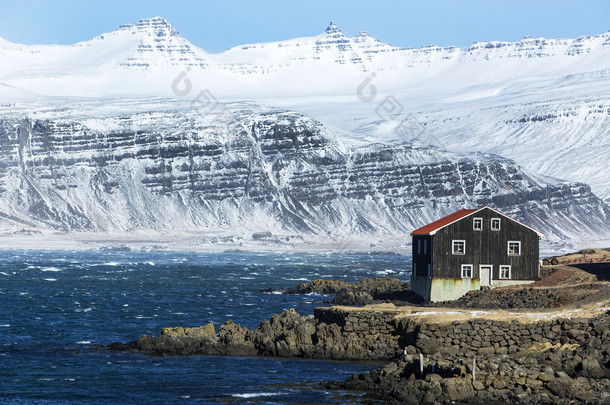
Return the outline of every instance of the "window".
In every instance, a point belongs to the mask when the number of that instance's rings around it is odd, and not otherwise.
[[[431,278],[432,276],[431,268],[431,264],[429,262],[427,266],[428,272],[428,277]]]
[[[465,254],[465,241],[463,240],[453,240],[453,244],[452,253],[457,255],[458,254],[462,255]]]
[[[501,265],[500,268],[500,275],[499,273],[500,279],[510,279],[511,277],[511,266],[509,265]]]
[[[465,264],[461,266],[461,277],[464,278],[472,278],[473,270],[473,265],[469,264]]]
[[[426,254],[427,254],[427,240],[424,240],[424,246],[423,253]]]
[[[499,231],[500,230],[500,226],[501,222],[500,223],[500,218],[492,218],[491,221],[491,230],[495,231]]]
[[[417,248],[417,253],[420,254],[421,254],[421,239],[418,239]]]
[[[415,276],[418,276],[417,271],[416,263],[413,263],[413,273],[411,273]]]
[[[473,229],[476,231],[480,231],[482,230],[483,222],[483,218],[474,218],[473,221]]]
[[[520,255],[520,251],[521,243],[520,241],[509,241],[508,244],[508,255],[511,256],[518,256]]]

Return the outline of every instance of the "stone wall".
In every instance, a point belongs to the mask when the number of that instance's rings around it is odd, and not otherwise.
[[[402,350],[410,345],[414,350],[425,354],[442,353],[487,354],[510,354],[527,349],[536,344],[548,344],[552,345],[579,344],[593,337],[607,337],[610,333],[610,327],[607,316],[595,319],[559,318],[552,320],[544,320],[534,323],[522,323],[518,320],[506,321],[495,321],[482,319],[462,320],[444,324],[426,322],[426,318],[398,317],[399,311],[368,311],[356,309],[345,310],[334,308],[317,308],[314,315],[317,322],[337,325],[345,338],[369,340],[377,338],[381,335],[391,335],[391,341],[396,344],[395,350]]]
[[[340,310],[333,307],[329,308],[316,308],[314,311],[314,316],[318,322],[338,325],[341,329],[344,337],[356,337],[364,339],[372,339],[379,335],[394,335],[398,340],[395,317],[400,312],[366,311],[351,308],[349,311]]]
[[[396,330],[405,346],[412,345],[425,354],[431,354],[436,352],[447,353],[482,354],[510,354],[527,349],[536,344],[562,345],[567,344],[579,344],[593,336],[601,336],[610,333],[608,329],[608,317],[598,320],[561,318],[533,323],[522,323],[518,320],[506,321],[496,321],[481,319],[475,319],[467,321],[457,321],[447,324],[424,323],[420,320],[404,318],[396,321]]]

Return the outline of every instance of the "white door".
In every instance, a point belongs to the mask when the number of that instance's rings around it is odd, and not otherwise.
[[[480,285],[483,286],[490,286],[492,278],[491,279],[492,269],[493,266],[487,265],[481,265],[480,268]]]

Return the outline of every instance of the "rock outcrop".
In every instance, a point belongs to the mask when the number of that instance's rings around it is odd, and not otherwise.
[[[173,355],[251,355],[346,360],[369,360],[390,359],[399,354],[398,337],[392,334],[393,329],[390,325],[392,316],[374,312],[361,317],[356,315],[343,325],[333,322],[333,316],[329,317],[321,313],[315,316],[301,316],[293,309],[272,316],[269,321],[264,321],[256,329],[250,330],[230,322],[221,325],[216,335],[212,324],[196,328],[165,328],[156,338],[146,334],[135,341],[124,344],[114,343],[109,347],[114,350],[130,350]]]
[[[388,277],[380,277],[378,278],[364,278],[357,282],[349,282],[342,280],[324,280],[322,279],[314,280],[308,284],[304,283],[298,285],[294,288],[290,288],[283,291],[286,294],[304,294],[315,293],[325,295],[334,295],[333,304],[338,305],[345,305],[349,306],[370,304],[376,302],[392,302],[398,305],[408,302],[414,303],[418,303],[422,302],[422,298],[411,291],[409,282],[403,282],[397,279]]]

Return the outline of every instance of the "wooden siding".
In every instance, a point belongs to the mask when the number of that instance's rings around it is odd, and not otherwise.
[[[479,265],[493,265],[492,280],[499,279],[499,265],[511,265],[511,280],[537,280],[539,273],[539,237],[536,232],[510,219],[495,212],[488,207],[475,213],[441,229],[433,236],[434,249],[432,258],[434,278],[461,278],[461,264],[473,264],[473,278],[480,278],[479,271]],[[465,255],[452,255],[452,240],[462,240],[466,241]],[[508,241],[521,241],[521,251],[519,256],[508,256]],[[491,218],[501,218],[500,231],[491,231]],[[483,227],[481,231],[473,230],[473,218],[483,218]],[[420,274],[418,264],[418,275]]]

